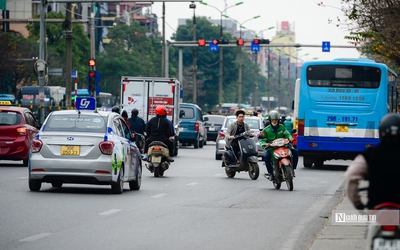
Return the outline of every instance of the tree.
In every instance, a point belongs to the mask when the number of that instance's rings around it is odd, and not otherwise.
[[[350,40],[355,44],[361,44],[363,47],[363,52],[369,56],[388,64],[392,61],[400,67],[400,2],[391,0],[382,0],[378,1],[370,0],[343,0],[343,10],[349,21],[347,24],[351,34],[345,38]]]

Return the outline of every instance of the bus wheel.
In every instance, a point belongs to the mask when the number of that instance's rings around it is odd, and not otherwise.
[[[303,157],[303,164],[305,168],[311,168],[313,163],[313,160],[311,158]]]

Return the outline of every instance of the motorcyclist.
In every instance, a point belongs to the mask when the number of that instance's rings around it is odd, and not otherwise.
[[[144,120],[138,116],[139,112],[138,109],[134,108],[131,112],[131,116],[128,120],[128,121],[130,125],[130,129],[133,131],[141,134],[144,135],[145,130],[146,126]]]
[[[361,180],[369,179],[368,196],[368,202],[366,206],[370,209],[381,203],[390,202],[400,204],[400,186],[398,180],[400,174],[400,170],[398,162],[398,158],[400,154],[400,114],[390,113],[383,117],[380,123],[379,132],[380,144],[374,148],[369,148],[355,158],[348,168],[345,174],[345,184],[347,188],[347,193],[350,200],[356,208],[361,210],[365,207],[361,201],[358,189],[358,185]]]
[[[290,133],[285,127],[285,126],[279,123],[280,116],[278,111],[274,110],[269,113],[269,125],[264,128],[260,134],[262,137],[259,141],[261,146],[266,150],[266,153],[264,159],[266,166],[268,172],[263,175],[267,178],[272,181],[274,180],[273,173],[273,169],[271,163],[271,157],[273,154],[274,147],[269,147],[270,143],[276,139],[281,138],[285,138],[289,140],[289,142],[293,142],[293,138]],[[292,147],[290,149],[292,153],[293,159],[293,172],[297,168],[298,158],[298,151]]]
[[[173,152],[173,142],[169,139],[172,139],[172,130],[169,122],[166,116],[166,109],[164,105],[160,105],[155,108],[156,117],[151,118],[146,125],[145,131],[148,137],[146,141],[145,148],[145,153],[142,160],[146,160],[148,156],[147,155],[149,144],[154,141],[160,141],[167,145],[169,152],[170,158],[169,156],[169,161],[172,162],[175,160],[172,158]]]
[[[242,133],[246,131],[250,131],[250,128],[247,123],[244,122],[245,115],[245,111],[241,110],[237,110],[236,113],[237,121],[231,123],[227,129],[225,139],[227,148],[232,148],[234,153],[235,154],[237,159],[239,159],[238,154],[239,150],[240,150],[238,142],[238,139],[235,139],[234,136]]]
[[[130,129],[130,125],[128,121],[128,115],[126,110],[122,110],[121,115],[123,119],[124,119],[127,124],[127,125]]]
[[[284,124],[285,127],[290,133],[293,129],[293,121],[292,121],[290,116],[287,116],[285,121]]]
[[[114,106],[111,111],[116,113],[120,114],[120,108],[118,106]]]

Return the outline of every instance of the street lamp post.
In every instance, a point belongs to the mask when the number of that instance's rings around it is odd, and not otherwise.
[[[219,49],[219,93],[218,97],[219,113],[222,113],[222,89],[223,69],[223,49],[221,46]],[[220,41],[222,38],[222,20],[223,12],[232,7],[234,7],[243,4],[243,2],[238,2],[235,4],[227,7],[223,10],[222,11],[220,10],[216,7],[208,4],[208,3],[201,1],[200,4],[201,4],[212,7],[213,8],[220,12]]]
[[[238,82],[238,107],[241,108],[242,100],[242,47],[240,47],[239,50],[239,63]],[[241,23],[236,20],[232,18],[230,18],[238,23],[239,23],[240,30],[240,34],[239,35],[241,39],[241,29],[244,28],[246,28],[242,25],[251,20],[257,19],[258,18],[262,16],[258,15],[248,19]]]

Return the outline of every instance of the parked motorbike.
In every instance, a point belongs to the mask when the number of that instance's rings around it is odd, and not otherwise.
[[[292,165],[292,154],[290,149],[291,145],[288,139],[282,138],[278,138],[273,141],[269,146],[274,147],[274,151],[273,158],[271,155],[271,164],[273,168],[273,172],[274,178],[273,184],[276,189],[280,189],[282,182],[286,182],[288,190],[293,191],[293,177],[294,175]]]
[[[145,166],[152,173],[154,173],[154,177],[156,177],[163,176],[165,171],[169,168],[170,163],[169,158],[170,157],[168,147],[163,142],[159,141],[154,141],[149,144],[149,148],[147,153],[148,155]]]
[[[244,171],[248,171],[249,175],[252,180],[256,180],[259,176],[258,155],[258,151],[257,146],[254,140],[253,141],[254,134],[250,132],[244,132],[235,136],[235,138],[239,138],[238,142],[240,150],[239,153],[239,160],[236,156],[234,152],[232,147],[226,149],[222,157],[222,165],[225,169],[226,175],[230,178],[234,178],[236,172]]]

